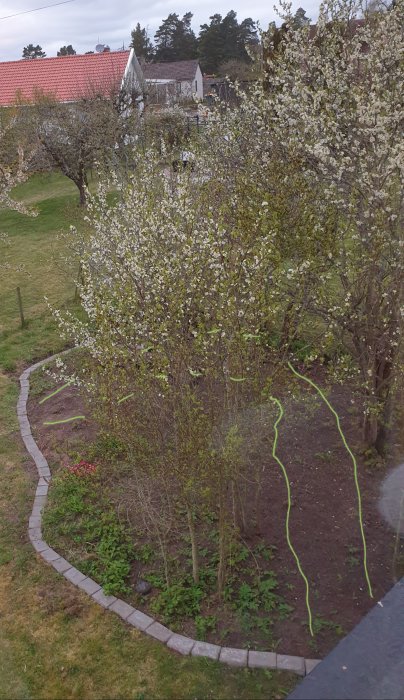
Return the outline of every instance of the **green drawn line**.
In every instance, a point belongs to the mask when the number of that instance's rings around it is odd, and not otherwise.
[[[279,407],[279,414],[274,426],[274,431],[275,433],[272,452],[272,456],[281,468],[284,476],[287,490],[288,504],[285,527],[286,529],[286,537],[288,545],[296,561],[298,569],[305,583],[306,591],[306,603],[309,619],[309,628],[311,636],[314,636],[312,622],[312,616],[309,598],[309,582],[303,570],[298,556],[292,544],[290,537],[290,530],[289,526],[291,506],[291,492],[289,478],[285,467],[279,458],[276,453],[278,438],[278,425],[282,419],[284,414],[283,407],[279,400],[271,396],[270,399]]]
[[[66,383],[66,384],[59,388],[55,391],[41,400],[40,399],[39,404],[41,404],[43,403],[57,394],[70,385],[70,382]]]
[[[362,509],[362,501],[360,488],[358,478],[358,472],[357,461],[348,444],[340,424],[339,416],[322,391],[314,382],[307,377],[298,373],[291,364],[289,361],[288,366],[295,375],[310,384],[319,394],[335,417],[338,430],[344,445],[352,460],[353,464],[354,478],[357,495],[358,507],[358,515],[363,546],[363,563],[365,575],[369,591],[369,595],[373,598],[373,594],[367,566],[367,548],[365,535],[364,531]]]
[[[71,422],[75,420],[85,419],[85,415],[80,415],[62,420],[54,421],[48,421],[43,423],[43,425],[52,425],[63,424]]]
[[[131,393],[118,400],[117,404],[118,403],[119,404],[125,401],[134,396],[134,392],[132,393]]]

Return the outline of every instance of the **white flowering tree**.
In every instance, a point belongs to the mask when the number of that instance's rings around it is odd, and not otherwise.
[[[0,116],[0,207],[6,207],[14,209],[23,213],[28,212],[23,204],[11,197],[11,192],[14,187],[27,179],[27,165],[32,155],[27,156],[26,152],[21,144],[10,144],[10,137],[17,124],[17,119],[15,115],[9,114],[4,111]]]
[[[284,279],[285,325],[287,330],[317,319],[321,342],[317,348],[324,351],[329,343],[340,343],[354,360],[366,395],[364,436],[367,443],[382,452],[391,416],[391,397],[400,369],[400,344],[402,339],[404,260],[403,218],[404,116],[402,97],[404,92],[403,69],[404,3],[399,0],[386,9],[369,12],[363,3],[343,0],[328,0],[322,4],[316,28],[295,27],[289,4],[283,4],[283,32],[267,48],[268,62],[264,84],[257,87],[254,94],[243,97],[240,111],[216,115],[212,131],[217,134],[212,150],[219,155],[214,166],[216,174],[221,160],[220,176],[234,192],[240,185],[240,172],[244,188],[259,204],[263,197],[268,201],[272,225],[284,239],[289,263]]]
[[[160,165],[155,152],[150,151],[139,165],[130,182],[120,189],[119,201],[113,208],[108,202],[105,188],[100,191],[98,198],[88,203],[94,231],[85,240],[75,244],[76,250],[81,249],[82,286],[79,293],[89,321],[84,324],[69,316],[60,322],[91,357],[89,384],[111,429],[115,429],[136,451],[137,469],[141,464],[162,490],[171,490],[172,501],[179,501],[184,510],[191,540],[194,580],[198,581],[198,569],[195,521],[208,503],[217,512],[220,533],[218,579],[219,592],[223,589],[229,536],[228,520],[237,517],[229,511],[230,491],[234,502],[241,503],[238,476],[241,468],[236,455],[237,436],[233,424],[238,409],[260,392],[264,379],[256,369],[262,365],[263,348],[257,343],[263,315],[268,316],[267,285],[262,283],[268,276],[267,252],[270,246],[271,234],[254,235],[263,215],[261,209],[256,213],[256,222],[248,236],[226,219],[227,203],[222,209],[210,205],[203,186],[195,186],[187,172],[180,175],[174,189],[171,182],[162,178]]]
[[[219,526],[217,581],[219,594],[223,593],[230,538],[243,524],[243,483],[247,482],[238,429],[240,411],[261,401],[268,377],[273,378],[293,351],[294,341],[304,339],[314,357],[326,354],[337,361],[343,349],[366,397],[365,436],[368,443],[382,451],[389,420],[389,401],[399,376],[403,294],[402,99],[403,1],[384,12],[374,12],[359,24],[354,19],[361,6],[334,0],[322,5],[316,32],[295,24],[287,6],[284,29],[263,84],[240,98],[240,107],[212,113],[208,128],[193,147],[195,170],[165,179],[156,152],[145,152],[128,182],[105,183],[88,204],[90,228],[84,236],[74,233],[73,249],[79,252],[82,275],[80,294],[87,321],[59,315],[62,328],[87,354],[76,381],[86,384],[101,422],[124,441],[135,463],[134,487],[146,522],[160,544],[169,583],[168,532],[188,527],[194,582],[199,581],[198,525],[207,509],[215,512]],[[113,188],[118,191],[115,205],[106,194]],[[248,474],[250,493],[254,486],[252,474]]]
[[[15,115],[4,110],[0,115],[0,208],[9,208],[25,214],[35,215],[35,211],[27,208],[23,203],[14,199],[11,194],[13,188],[25,181],[28,176],[27,168],[33,155],[32,149],[26,150],[21,142],[15,136],[14,132],[17,125],[17,119]],[[0,245],[3,247],[9,243],[7,232],[0,231]],[[4,269],[10,267],[1,259],[3,255],[0,256],[0,268]]]

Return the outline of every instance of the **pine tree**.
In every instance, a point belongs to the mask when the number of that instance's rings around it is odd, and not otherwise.
[[[249,62],[250,59],[246,50],[246,45],[258,43],[256,26],[254,22],[251,18],[246,18],[239,25],[236,14],[232,9],[223,19],[220,14],[216,14],[210,17],[210,24],[206,24],[202,25],[199,37],[199,56],[203,69],[209,73],[215,73],[221,64],[230,61],[242,61]]]
[[[193,16],[191,12],[186,12],[182,19],[178,24],[174,37],[174,45],[177,56],[177,60],[187,60],[197,58],[197,39],[191,27],[191,22]]]
[[[76,52],[71,44],[67,46],[62,46],[58,52],[57,51],[57,56],[63,56],[76,55]]]
[[[208,73],[215,73],[220,65],[227,59],[224,51],[222,27],[222,16],[219,14],[215,14],[209,18],[211,23],[202,25],[199,36],[198,47],[199,58],[201,62],[204,71]]]
[[[22,58],[27,60],[46,57],[46,53],[41,49],[43,48],[39,45],[34,46],[32,43],[23,48]]]
[[[142,59],[145,61],[151,61],[153,57],[154,51],[153,44],[148,36],[146,28],[142,28],[139,21],[131,33],[131,42],[130,46],[133,48],[138,59]]]
[[[192,13],[189,12],[184,14],[182,19],[175,13],[170,13],[160,26],[155,35],[155,60],[159,62],[163,62],[185,60],[196,58],[197,54],[197,40],[191,27]]]

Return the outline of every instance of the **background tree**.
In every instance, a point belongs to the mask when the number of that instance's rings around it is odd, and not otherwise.
[[[130,46],[134,49],[136,55],[139,60],[143,59],[143,60],[147,62],[152,60],[154,54],[154,50],[152,42],[148,36],[147,29],[141,27],[140,23],[137,23],[136,27],[132,30],[131,35],[131,42]]]
[[[23,48],[22,59],[31,59],[42,58],[46,57],[46,53],[43,51],[41,46],[39,45],[34,46],[32,43]]]
[[[185,60],[196,58],[197,54],[197,40],[191,27],[192,13],[187,12],[181,19],[176,13],[170,13],[168,17],[163,21],[155,35],[155,54],[154,59],[158,62],[163,62]]]
[[[113,165],[119,167],[119,157],[123,156],[126,141],[131,132],[131,120],[136,120],[137,111],[133,109],[128,117],[126,100],[122,100],[117,86],[111,85],[109,94],[105,94],[105,85],[101,94],[96,90],[71,105],[59,103],[44,95],[37,95],[33,115],[35,133],[46,155],[57,168],[78,187],[80,199],[80,206],[85,206],[87,199],[88,173],[97,161],[100,168],[107,168]]]
[[[224,63],[228,58],[223,50],[222,17],[220,14],[215,14],[210,17],[210,23],[201,25],[198,41],[198,55],[203,71],[209,73],[215,73],[220,64]]]
[[[24,133],[19,127],[17,115],[1,109],[0,114],[0,208],[9,208],[28,215],[36,216],[35,210],[27,208],[23,203],[15,199],[11,194],[14,187],[24,182],[28,177],[31,162],[36,150],[32,142],[28,145]],[[0,231],[0,271],[11,267],[8,262],[4,260],[4,251],[10,242],[6,232]]]
[[[239,24],[237,20],[237,16],[234,11],[230,11],[223,19],[220,14],[216,14],[210,17],[210,24],[205,24],[201,26],[198,42],[198,54],[203,70],[209,73],[216,73],[220,65],[230,60],[237,60],[246,62],[250,61],[249,55],[246,46],[258,43],[256,26],[252,19],[248,18],[244,20]]]
[[[292,25],[295,29],[296,28],[302,27],[310,25],[311,19],[306,16],[306,12],[303,8],[299,7],[296,11],[293,17],[292,21]]]
[[[76,55],[76,52],[71,44],[66,46],[62,46],[57,53],[57,56],[61,56]]]
[[[250,81],[258,78],[260,74],[260,67],[258,61],[252,63],[248,63],[239,59],[230,59],[219,65],[218,70],[218,75],[224,77],[229,77],[231,81],[240,81],[238,82]]]
[[[178,60],[184,60],[195,59],[197,56],[197,39],[191,27],[191,22],[193,16],[191,12],[188,12],[183,15],[182,19],[178,25],[174,37],[174,44],[179,56]]]

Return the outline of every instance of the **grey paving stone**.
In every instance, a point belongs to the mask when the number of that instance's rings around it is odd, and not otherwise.
[[[39,540],[42,540],[42,535],[41,528],[39,527],[35,527],[33,528],[29,528],[28,532],[31,542]]]
[[[31,517],[37,517],[41,518],[43,510],[43,507],[41,506],[34,506],[31,513]]]
[[[47,468],[49,471],[49,466],[46,460],[42,454],[39,450],[36,445],[35,446],[32,451],[31,455],[35,462],[37,469]]]
[[[20,407],[17,403],[17,414],[18,418],[22,417],[26,417],[27,415],[26,403],[24,402],[23,402]]]
[[[263,668],[276,669],[277,665],[277,654],[272,652],[266,652],[254,651],[250,650],[248,654],[248,666],[251,668]]]
[[[82,581],[78,584],[78,587],[90,595],[91,595],[100,590],[101,586],[93,580],[92,579],[88,577]]]
[[[28,377],[25,376],[20,378],[20,383],[22,387],[27,386],[29,387],[29,381]]]
[[[305,659],[305,665],[306,675],[308,675],[320,662],[320,660],[310,659]]]
[[[22,426],[24,427],[20,427],[20,431],[22,438],[27,438],[32,435],[31,431],[30,426]]]
[[[48,492],[48,484],[46,484],[44,485],[38,486],[36,490],[36,496],[46,496]]]
[[[147,628],[146,633],[147,634],[164,643],[166,643],[173,634],[173,632],[158,622],[155,622]]]
[[[30,436],[22,436],[22,439],[28,452],[34,460],[35,462],[35,456],[36,452],[40,453],[32,436],[33,435],[28,435]]]
[[[41,527],[41,520],[42,520],[40,515],[38,516],[31,515],[31,516],[29,519],[29,528],[32,528]]]
[[[277,654],[277,669],[281,670],[290,671],[300,675],[304,676],[306,672],[305,665],[305,661],[302,657],[285,655],[281,655]]]
[[[133,613],[135,609],[130,605],[123,601],[118,599],[108,608],[113,611],[125,620]]]
[[[195,640],[178,634],[174,634],[168,639],[167,646],[171,649],[183,655],[189,655],[195,643]]]
[[[248,654],[247,650],[232,648],[222,647],[218,660],[229,665],[239,667],[243,667],[247,666]]]
[[[45,496],[36,496],[33,503],[33,507],[39,507],[43,509],[46,504],[47,500],[47,495],[43,495]]]
[[[35,550],[39,553],[43,551],[44,550],[49,548],[48,544],[45,541],[41,540],[34,540],[36,541],[32,541],[33,546]]]
[[[65,572],[64,571],[64,576],[75,585],[79,585],[77,584],[82,581],[87,577],[84,574],[74,567],[73,567]]]
[[[55,551],[53,549],[49,547],[48,549],[44,550],[41,552],[41,556],[45,561],[50,562],[60,558],[60,555]]]
[[[145,631],[150,625],[154,623],[154,619],[151,617],[138,610],[136,610],[127,618],[127,622],[141,631]]]
[[[108,608],[118,599],[114,596],[109,596],[105,595],[101,588],[100,590],[93,594],[92,593],[92,598],[98,603],[104,607]]]
[[[196,656],[205,657],[215,660],[219,659],[219,655],[221,650],[220,646],[200,641],[196,641],[191,653],[192,656]]]
[[[59,573],[63,573],[69,569],[72,568],[70,563],[62,557],[60,557],[50,562],[53,568],[55,568]]]
[[[39,476],[49,480],[51,479],[51,473],[49,467],[46,462],[46,460],[45,459],[45,463],[39,466],[36,464]]]
[[[24,442],[29,441],[29,450],[32,457],[37,465],[41,466],[45,466],[45,462],[47,466],[47,463],[45,457],[39,449],[33,437],[26,437],[28,438],[23,438]]]
[[[24,370],[20,377],[20,381],[24,381],[24,380],[28,379],[29,376],[31,372],[30,368]]]
[[[42,476],[39,478],[38,485],[39,486],[47,486],[49,484],[49,480]]]

